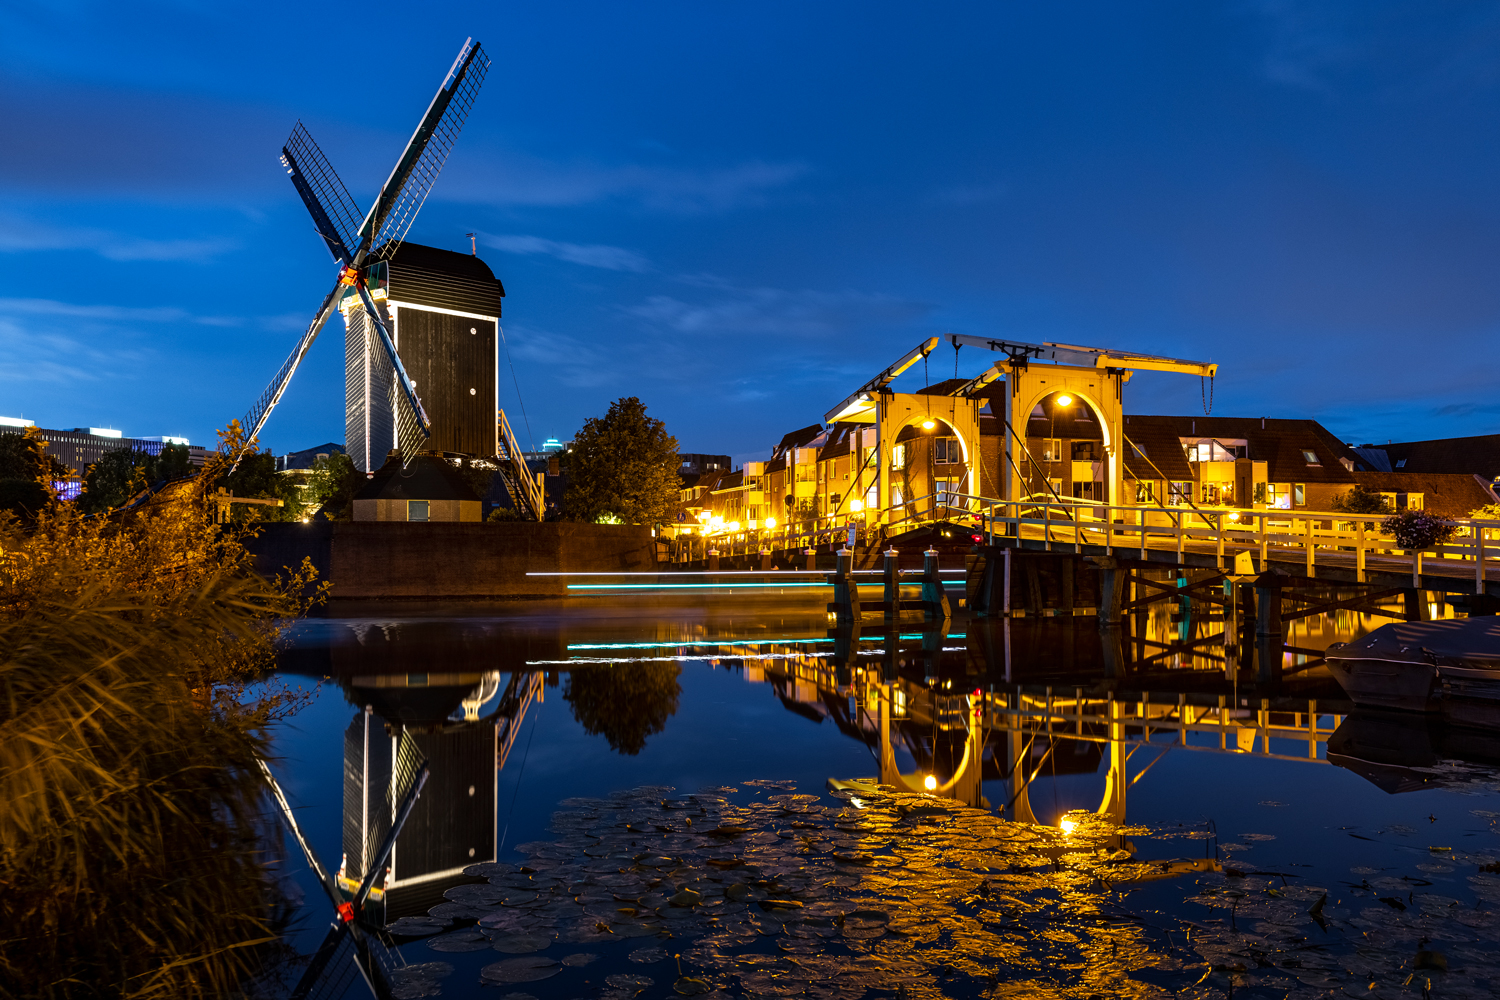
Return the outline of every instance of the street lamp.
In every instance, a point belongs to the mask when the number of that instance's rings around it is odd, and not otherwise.
[[[1049,431],[1049,452],[1054,452],[1049,462],[1048,474],[1050,479],[1051,465],[1053,461],[1061,463],[1060,455],[1054,453],[1060,450],[1055,434],[1055,422],[1056,412],[1059,407],[1066,408],[1073,402],[1073,398],[1065,393],[1056,397],[1054,405],[1051,409]]]

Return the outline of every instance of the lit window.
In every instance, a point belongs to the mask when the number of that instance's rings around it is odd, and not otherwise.
[[[891,468],[895,470],[900,470],[906,468],[906,445],[899,443],[893,446],[891,456]]]
[[[1050,439],[1043,439],[1042,454],[1042,460],[1048,462],[1062,461],[1062,456],[1061,439],[1052,438]]]
[[[1091,462],[1097,460],[1096,449],[1096,444],[1093,440],[1071,441],[1072,461],[1087,461]]]
[[[1293,484],[1293,504],[1296,506],[1306,506],[1306,489],[1305,484]]]
[[[1320,466],[1321,463],[1316,453],[1312,450],[1305,449],[1301,451],[1308,466]]]
[[[935,463],[942,464],[950,464],[959,463],[963,461],[958,439],[950,436],[934,438],[935,458]]]
[[[1167,503],[1174,506],[1188,503],[1191,498],[1193,483],[1189,481],[1176,481],[1168,483]]]
[[[1136,486],[1136,504],[1149,504],[1154,503],[1153,490],[1154,483],[1151,481],[1137,481]]]
[[[429,501],[423,500],[412,500],[408,502],[408,521],[415,522],[425,522],[429,521]]]
[[[867,509],[872,509],[878,507],[878,496],[879,488],[878,483],[870,486],[866,491],[864,503]]]

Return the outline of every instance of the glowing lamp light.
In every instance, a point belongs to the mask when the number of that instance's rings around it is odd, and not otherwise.
[[[937,780],[935,776],[929,773],[924,779],[924,786],[927,791],[934,791],[937,787]]]
[[[1240,516],[1239,516],[1238,512],[1230,512],[1227,518],[1231,521],[1238,521]]]
[[[856,513],[857,513],[863,510],[863,503],[858,499],[850,501],[850,511]]]
[[[725,525],[726,529],[731,532],[738,532],[740,529],[740,523],[737,521],[732,521]]]
[[[777,525],[777,520],[773,515],[764,520],[765,527],[768,529],[774,529]]]
[[[933,419],[929,418],[925,420],[921,425],[924,430],[933,430],[937,424]]]
[[[1058,406],[1065,407],[1070,406],[1074,399],[1070,395],[1062,394],[1057,397],[1056,402]]]
[[[1065,835],[1073,833],[1079,825],[1077,821],[1072,819],[1064,818],[1059,822],[1059,827]]]

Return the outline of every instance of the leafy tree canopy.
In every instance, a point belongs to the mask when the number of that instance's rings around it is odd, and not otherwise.
[[[646,406],[635,396],[616,400],[603,418],[590,418],[575,437],[568,470],[570,478],[563,504],[564,516],[572,520],[595,522],[604,514],[612,514],[625,523],[650,524],[665,521],[676,506],[681,486],[677,440],[668,434],[662,421],[646,416]]]
[[[135,448],[120,448],[105,453],[99,461],[90,466],[84,477],[84,491],[79,500],[80,509],[87,513],[103,512],[120,507],[141,491],[155,484],[192,475],[194,471],[187,447],[168,444],[158,456]]]
[[[0,511],[8,510],[24,518],[31,518],[49,502],[48,486],[51,482],[67,478],[72,472],[68,467],[45,451],[46,445],[36,428],[29,427],[22,433],[0,433]]]
[[[634,665],[577,667],[569,675],[563,698],[570,703],[574,717],[589,735],[604,735],[612,749],[624,755],[636,755],[646,746],[646,736],[662,733],[668,719],[677,711],[681,689],[678,679],[681,668],[675,664],[638,664]]]
[[[359,472],[350,458],[341,452],[316,459],[303,491],[303,498],[307,512],[321,511],[323,518],[334,521],[348,521],[352,517],[351,503],[354,495],[366,481],[365,476]]]
[[[1333,511],[1360,514],[1394,514],[1394,507],[1386,497],[1362,484],[1356,484],[1347,492],[1336,494],[1332,502]]]

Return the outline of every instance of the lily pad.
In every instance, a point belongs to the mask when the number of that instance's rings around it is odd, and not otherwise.
[[[484,967],[481,971],[481,978],[487,981],[498,983],[515,983],[541,981],[553,977],[561,971],[562,965],[557,960],[538,956],[529,956],[500,961]]]

